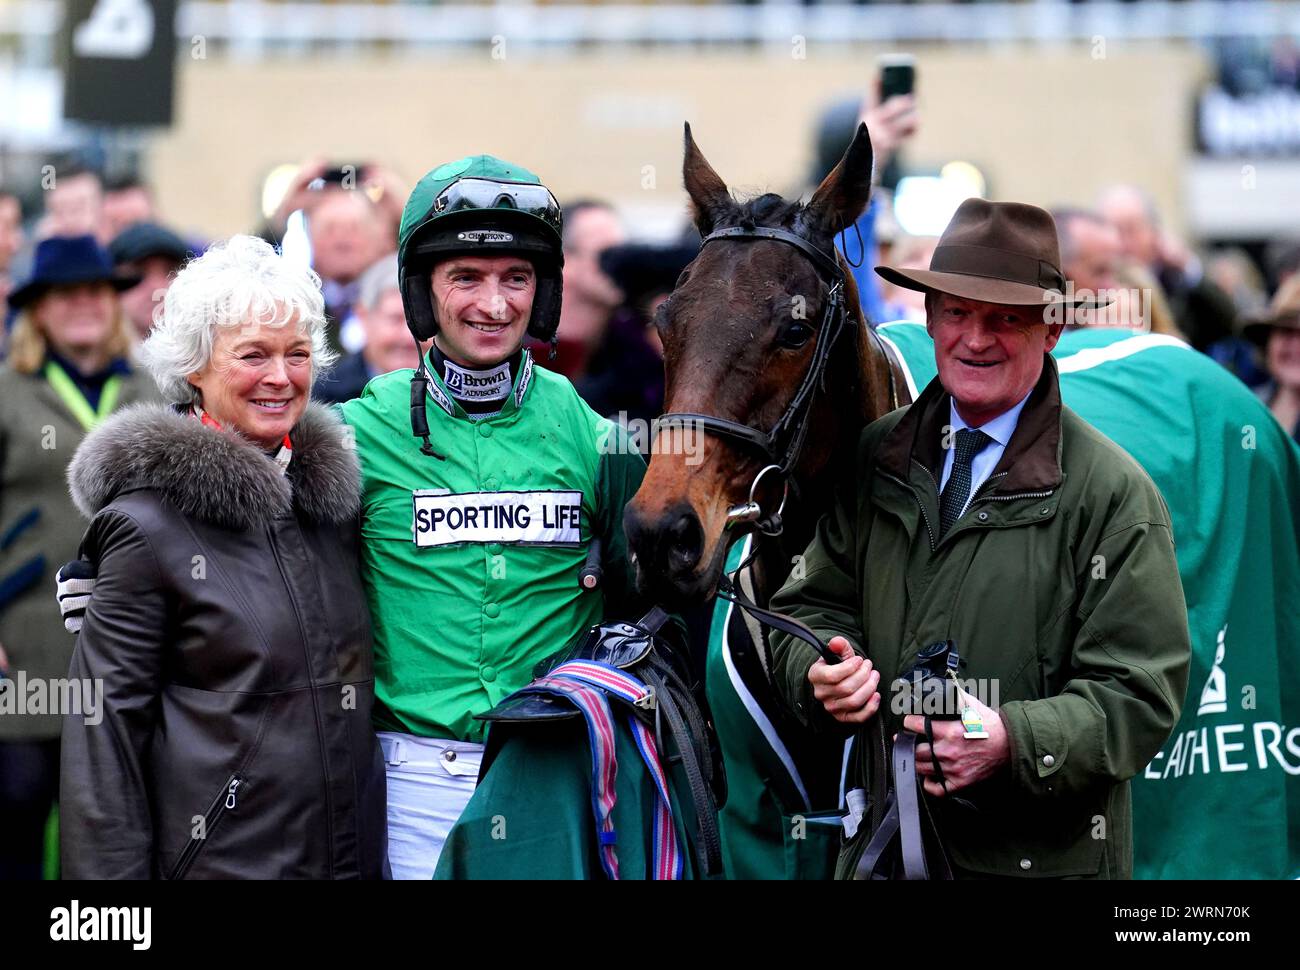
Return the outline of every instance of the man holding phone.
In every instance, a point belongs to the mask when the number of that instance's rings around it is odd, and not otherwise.
[[[333,349],[351,353],[359,350],[363,337],[359,322],[353,319],[362,273],[381,257],[394,251],[406,190],[399,180],[384,167],[370,163],[332,163],[318,157],[302,163],[282,199],[258,234],[279,248],[284,244],[294,212],[303,212],[313,268],[320,276],[325,300],[328,337]]]
[[[871,135],[874,160],[872,201],[855,224],[837,239],[837,244],[848,261],[859,293],[859,302],[872,327],[888,320],[885,302],[881,296],[879,283],[870,268],[877,262],[875,223],[879,212],[879,189],[898,151],[918,131],[919,121],[915,91],[916,68],[911,55],[893,54],[881,58],[879,75],[868,90],[851,125],[837,126],[836,132],[819,138],[817,177],[834,167],[843,153],[859,122],[865,123]],[[836,119],[834,111],[827,120]]]

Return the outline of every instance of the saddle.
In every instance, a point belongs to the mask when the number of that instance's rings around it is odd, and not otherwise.
[[[687,686],[690,676],[687,660],[658,635],[669,615],[657,606],[635,623],[620,622],[595,625],[571,647],[537,665],[532,682],[477,718],[490,722],[517,725],[580,718],[587,719],[593,759],[593,794],[603,866],[610,878],[618,878],[610,818],[614,792],[602,783],[605,766],[614,764],[610,712],[616,709],[626,717],[643,760],[659,794],[656,809],[656,831],[672,833],[670,797],[663,763],[682,766],[695,814],[694,844],[700,873],[707,877],[721,874],[721,844],[717,820],[717,804],[726,798],[718,746],[696,694]],[[670,878],[682,868],[674,862],[675,839],[655,840],[655,875]],[[490,732],[482,766],[486,772],[495,755],[494,732]]]

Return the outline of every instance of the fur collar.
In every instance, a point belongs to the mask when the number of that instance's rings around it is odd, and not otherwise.
[[[255,444],[233,432],[218,432],[164,405],[146,404],[123,408],[88,436],[78,449],[67,471],[72,497],[80,512],[89,519],[124,492],[137,489],[155,489],[184,515],[237,531],[248,531],[296,509],[307,518],[318,523],[340,523],[355,517],[360,507],[359,463],[341,422],[327,407],[312,403],[290,434],[294,454],[286,478]]]

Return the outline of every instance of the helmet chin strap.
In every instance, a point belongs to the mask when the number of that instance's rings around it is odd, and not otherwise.
[[[421,453],[445,461],[447,457],[434,449],[430,440],[431,433],[427,415],[428,388],[434,379],[428,368],[427,360],[417,340],[418,363],[411,380],[410,417],[413,435],[422,439]],[[523,348],[524,340],[499,361],[484,368],[460,364],[447,354],[434,335],[432,342],[440,357],[469,371],[489,369],[520,354]],[[553,337],[551,357],[555,356],[555,341]]]
[[[446,456],[434,450],[430,441],[430,431],[427,418],[427,401],[428,387],[432,378],[428,373],[423,353],[417,339],[416,344],[419,355],[418,363],[411,381],[410,417],[413,435],[424,440],[420,450],[424,454],[445,462]]]

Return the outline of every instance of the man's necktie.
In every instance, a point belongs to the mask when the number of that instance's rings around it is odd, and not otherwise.
[[[963,428],[955,431],[954,460],[950,476],[941,496],[940,507],[940,536],[945,535],[959,517],[967,502],[971,488],[973,458],[993,439],[985,433],[976,429]]]

